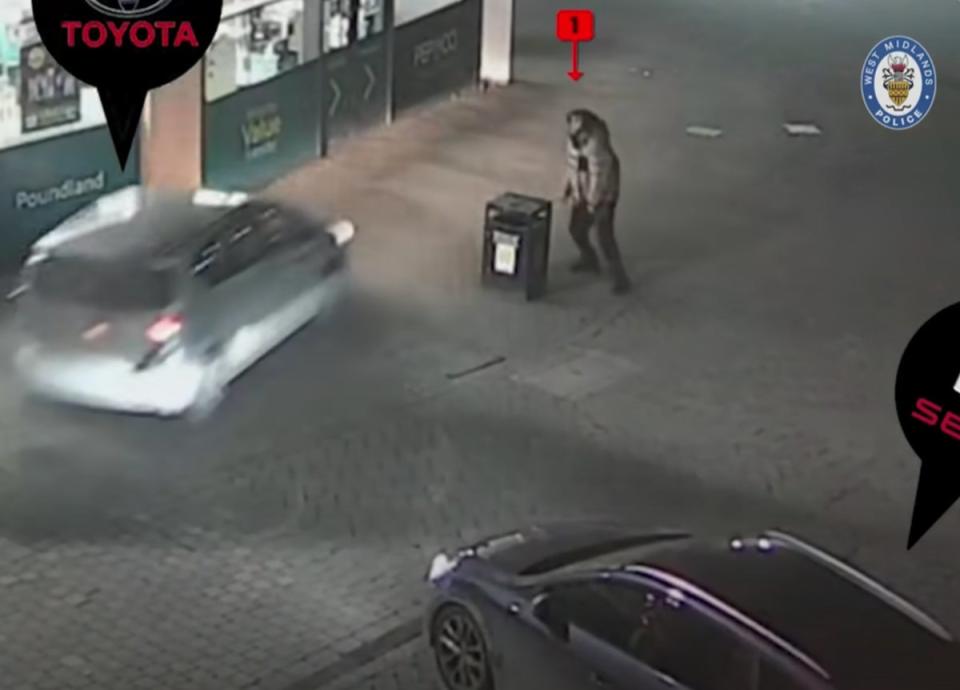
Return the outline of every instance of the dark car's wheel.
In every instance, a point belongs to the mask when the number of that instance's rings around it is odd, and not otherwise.
[[[452,604],[443,607],[434,617],[431,627],[431,642],[440,678],[446,690],[493,690],[493,682],[487,647],[481,628],[476,619],[463,606]]]

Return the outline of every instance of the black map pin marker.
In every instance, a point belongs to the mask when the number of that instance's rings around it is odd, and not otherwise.
[[[907,548],[912,548],[960,497],[960,302],[939,312],[924,324],[909,342],[901,359],[896,379],[895,398],[898,419],[908,442],[922,462],[910,527]]]
[[[98,91],[108,125],[121,167],[124,170],[137,131],[147,92],[141,89],[118,90],[108,87],[100,87]]]
[[[125,166],[137,130],[147,93],[152,89],[173,81],[186,72],[200,60],[215,37],[222,13],[222,0],[32,0],[34,20],[43,44],[57,62],[76,78],[97,88],[121,167]]]

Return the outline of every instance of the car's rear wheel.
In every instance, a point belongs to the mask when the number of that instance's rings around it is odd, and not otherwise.
[[[220,405],[225,397],[225,379],[222,349],[218,347],[211,349],[205,359],[203,366],[203,372],[196,396],[188,410],[186,416],[192,422],[203,422],[210,418]]]
[[[473,615],[464,607],[454,604],[443,606],[434,617],[431,628],[431,640],[439,676],[446,690],[493,690],[493,682],[487,645],[479,624]]]

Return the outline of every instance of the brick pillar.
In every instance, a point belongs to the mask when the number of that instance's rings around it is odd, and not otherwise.
[[[141,173],[145,185],[154,188],[181,189],[194,189],[202,185],[202,159],[203,125],[202,119],[203,91],[202,87],[203,65],[202,60],[187,73],[175,81],[151,92],[149,96],[144,122],[141,129],[142,143]]]

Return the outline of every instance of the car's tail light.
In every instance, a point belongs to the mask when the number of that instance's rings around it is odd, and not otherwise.
[[[179,335],[183,328],[183,319],[178,315],[174,314],[161,316],[149,326],[146,332],[146,336],[149,341],[156,345],[162,345],[167,343]]]

